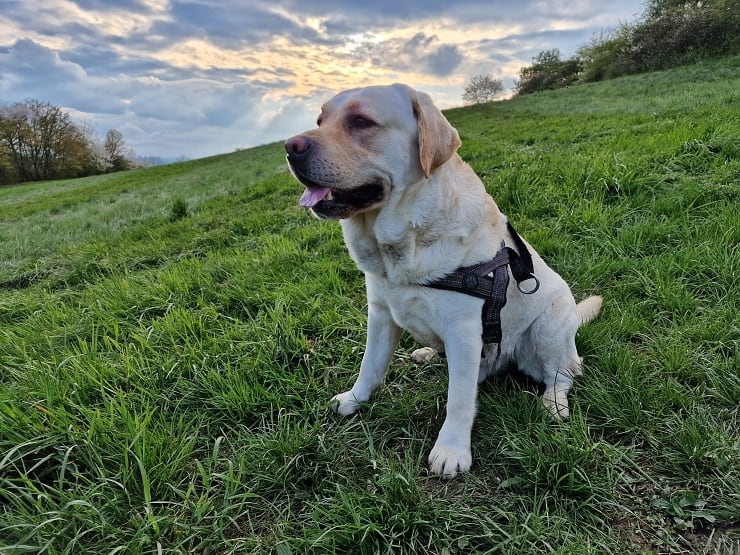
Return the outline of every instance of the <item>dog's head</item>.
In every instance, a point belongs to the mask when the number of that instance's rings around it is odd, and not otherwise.
[[[394,190],[401,190],[426,178],[453,155],[460,143],[457,132],[433,104],[429,96],[404,85],[396,84],[348,90],[338,94],[324,105],[318,120],[318,128],[290,138],[285,143],[288,163],[292,173],[306,188],[300,201],[301,205],[310,208],[317,217],[328,219],[348,218],[365,211],[382,207]]]

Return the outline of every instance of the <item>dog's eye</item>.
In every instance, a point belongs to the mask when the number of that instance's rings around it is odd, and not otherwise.
[[[363,116],[356,115],[349,118],[349,127],[355,129],[364,129],[375,126],[376,124],[375,122]]]

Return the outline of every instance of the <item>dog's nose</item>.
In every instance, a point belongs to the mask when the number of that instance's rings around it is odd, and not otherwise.
[[[309,151],[311,144],[309,139],[301,135],[297,135],[289,139],[285,142],[285,149],[289,156],[300,157],[304,155]]]

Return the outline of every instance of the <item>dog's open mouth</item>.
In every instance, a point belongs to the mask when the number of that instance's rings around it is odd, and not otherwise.
[[[318,217],[337,219],[345,218],[376,205],[382,201],[385,195],[385,189],[381,184],[375,183],[366,184],[352,189],[336,189],[305,182],[306,188],[299,202],[300,205],[312,209]]]
[[[321,202],[332,201],[339,203],[344,203],[353,205],[360,207],[374,203],[382,199],[383,195],[383,186],[376,184],[370,184],[350,190],[340,190],[327,187],[312,185],[307,186],[299,202],[301,206],[308,207],[313,207]]]

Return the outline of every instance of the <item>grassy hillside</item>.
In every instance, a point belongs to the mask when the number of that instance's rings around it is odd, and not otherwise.
[[[482,385],[473,437],[473,472],[449,482],[427,476],[424,463],[444,416],[446,377],[444,360],[416,368],[407,361],[414,342],[405,337],[384,385],[360,415],[342,420],[327,409],[328,398],[352,384],[363,351],[365,316],[363,279],[345,253],[338,224],[313,220],[296,204],[302,188],[287,175],[281,144],[174,165],[86,179],[0,188],[0,553],[509,553],[736,553],[740,546],[740,354],[740,109],[740,58],[578,87],[447,112],[463,139],[462,153],[522,233],[571,284],[578,299],[596,292],[606,297],[604,313],[577,336],[586,369],[571,394],[571,420],[558,425],[543,414],[536,387],[515,374]]]

